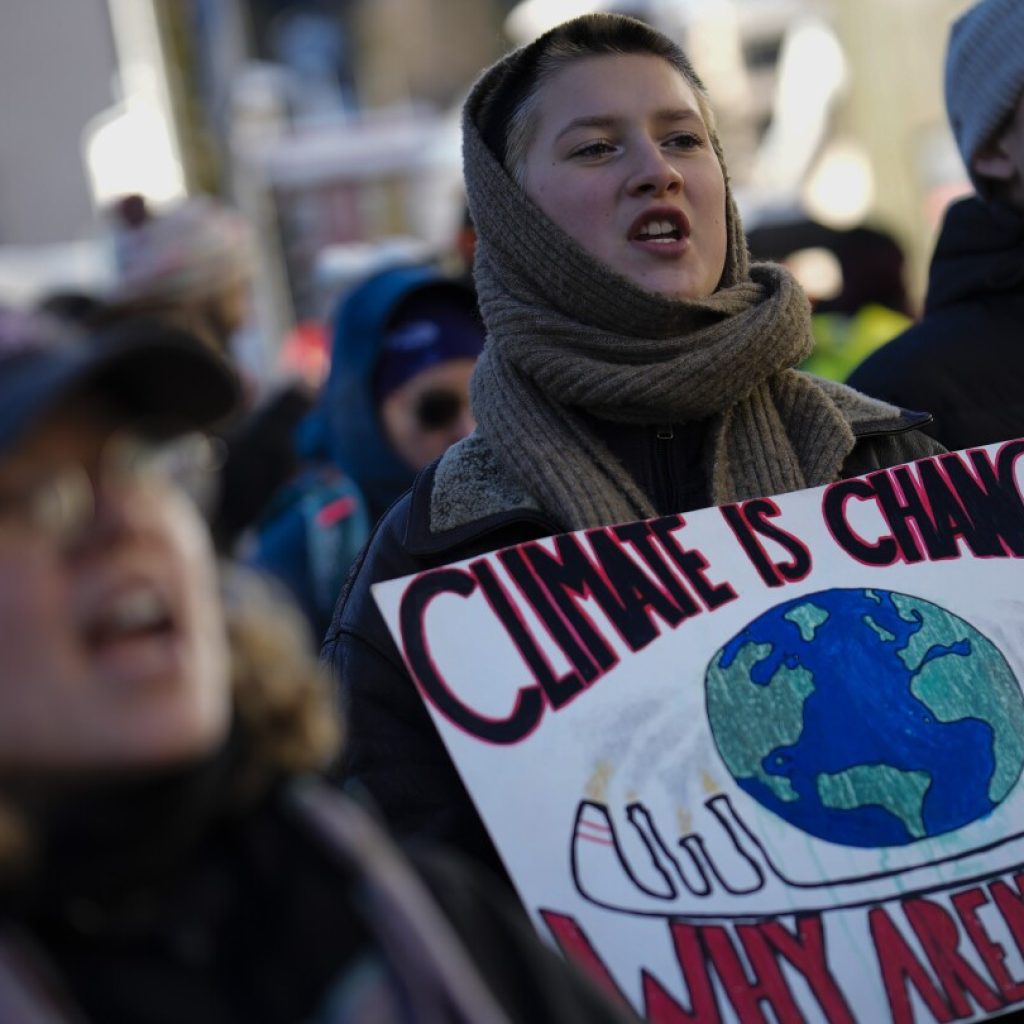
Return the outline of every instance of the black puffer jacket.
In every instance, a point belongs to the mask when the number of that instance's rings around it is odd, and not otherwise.
[[[901,406],[927,409],[935,416],[932,424],[924,429],[952,451],[1024,436],[1024,344],[1024,218],[1009,209],[970,198],[954,204],[947,213],[931,267],[924,319],[876,352],[852,373],[847,383],[861,391]]]
[[[381,520],[349,578],[321,652],[338,682],[347,725],[347,755],[337,774],[346,785],[368,790],[397,834],[438,838],[501,872],[501,863],[376,607],[370,590],[373,583],[398,578],[562,531],[506,480],[486,454],[475,463],[473,436],[452,449],[438,463],[421,472],[411,491],[396,502]],[[927,414],[903,413],[831,385],[849,408],[843,409],[858,441],[843,469],[843,476],[853,476],[937,453],[943,449],[916,429],[928,421]],[[685,512],[709,503],[705,500],[665,507],[664,491],[656,480],[680,481],[692,463],[693,447],[678,437],[677,447],[662,448],[664,428],[641,428],[627,448],[620,443],[616,453],[646,489],[656,488],[654,499],[659,511]],[[464,503],[456,510],[444,495],[457,488]],[[684,500],[695,496],[681,485],[667,491]],[[664,474],[653,473],[659,460],[667,465]]]

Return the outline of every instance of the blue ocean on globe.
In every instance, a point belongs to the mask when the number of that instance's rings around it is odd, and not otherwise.
[[[1014,788],[1024,766],[1024,697],[1009,664],[992,642],[963,619],[931,602],[899,593],[872,589],[829,589],[779,604],[752,621],[713,656],[705,676],[709,721],[718,750],[737,784],[760,804],[804,832],[841,845],[873,848],[903,845],[956,830],[990,814]]]

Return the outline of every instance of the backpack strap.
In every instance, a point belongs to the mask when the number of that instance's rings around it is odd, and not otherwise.
[[[393,844],[364,811],[340,793],[313,779],[289,787],[288,799],[304,821],[322,841],[329,852],[357,872],[369,891],[372,912],[368,922],[397,974],[408,982],[418,1020],[429,1022],[459,1020],[467,1024],[511,1024],[463,944],[430,893]]]
[[[12,928],[5,928],[0,933],[0,1021],[9,1021],[21,1024],[84,1024],[85,1019],[70,1003],[53,966],[27,935]]]

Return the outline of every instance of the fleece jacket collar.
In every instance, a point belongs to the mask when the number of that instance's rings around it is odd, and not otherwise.
[[[415,555],[436,555],[478,540],[487,534],[515,524],[535,526],[548,535],[563,532],[563,528],[542,511],[537,503],[502,467],[488,444],[474,433],[451,447],[438,461],[420,473],[413,487],[408,529],[405,540],[407,549]],[[903,433],[920,427],[932,420],[929,414],[900,409],[835,382],[815,379],[842,412],[857,439]]]

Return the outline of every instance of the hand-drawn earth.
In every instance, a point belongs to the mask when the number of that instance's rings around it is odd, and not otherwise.
[[[866,589],[830,589],[777,605],[750,623],[713,656],[706,674],[707,705],[712,732],[721,755],[739,786],[765,807],[799,829],[833,843],[862,847],[898,846],[958,829],[989,814],[1013,789],[1024,765],[1024,697],[1009,664],[992,642],[958,616],[930,602],[895,592]]]

